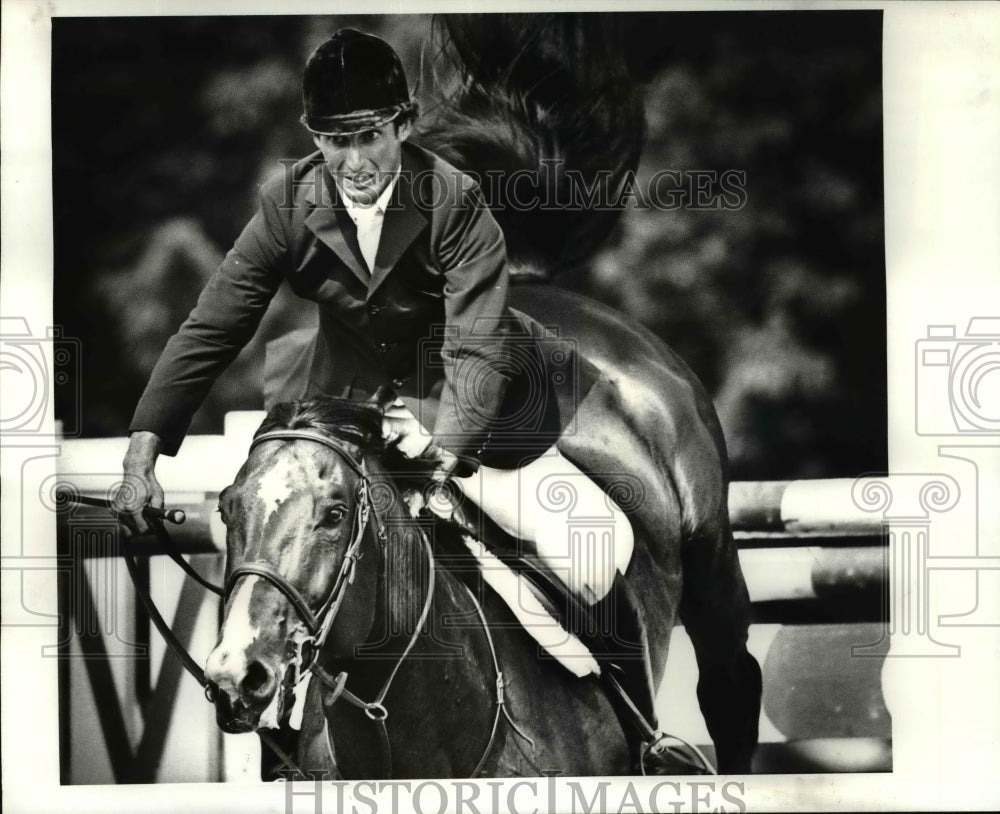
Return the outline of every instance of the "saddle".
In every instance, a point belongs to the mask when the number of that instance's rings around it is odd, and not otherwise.
[[[524,628],[539,644],[544,652],[580,678],[593,674],[601,683],[625,731],[637,730],[644,742],[635,758],[638,773],[646,774],[647,762],[656,766],[656,774],[712,774],[711,766],[700,752],[685,741],[657,730],[648,715],[638,707],[645,689],[635,686],[632,670],[622,668],[623,660],[645,659],[645,630],[631,602],[621,600],[627,588],[620,573],[608,599],[590,607],[578,600],[540,559],[521,549],[517,541],[501,529],[472,502],[467,502],[448,519],[435,515],[435,554],[446,568],[451,564],[453,573],[468,584],[471,576],[480,578],[501,597]],[[473,572],[467,567],[470,555],[479,567]]]

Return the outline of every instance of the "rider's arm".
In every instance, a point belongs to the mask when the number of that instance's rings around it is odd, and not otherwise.
[[[258,210],[202,292],[196,306],[179,330],[169,341],[156,365],[137,407],[129,429],[130,433],[149,432],[160,437],[163,455],[175,455],[187,431],[190,421],[216,379],[252,338],[269,303],[281,282],[285,248],[285,238],[277,202],[269,195],[262,193]]]
[[[433,433],[435,443],[460,459],[455,474],[469,474],[478,467],[478,453],[487,438],[489,427],[499,412],[509,378],[503,371],[509,353],[502,341],[502,321],[506,313],[509,281],[505,243],[501,230],[479,194],[466,188],[459,191],[460,205],[450,207],[448,219],[437,247],[439,261],[445,273],[444,304],[447,331],[442,350],[446,380]]]
[[[163,492],[154,472],[159,454],[175,455],[193,416],[213,383],[253,335],[280,282],[285,245],[284,234],[275,200],[262,192],[259,209],[198,298],[198,303],[178,332],[168,342],[139,401],[130,428],[129,446],[123,464],[124,480],[114,499],[114,507],[130,529],[141,534],[149,529],[141,513],[145,505],[163,508]]]

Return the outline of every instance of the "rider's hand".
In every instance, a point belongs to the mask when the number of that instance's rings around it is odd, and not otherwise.
[[[450,518],[455,508],[451,498],[451,487],[446,486],[452,476],[462,470],[462,462],[455,454],[434,442],[430,433],[403,403],[399,398],[384,408],[383,419],[383,437],[386,445],[394,446],[407,458],[427,463],[431,471],[431,487],[423,494],[415,490],[407,494],[406,499],[411,515],[416,517],[424,507],[444,518]]]
[[[453,490],[458,487],[447,485],[460,463],[460,459],[450,451],[436,444],[432,444],[425,452],[422,457],[434,461],[434,469],[431,475],[432,486],[427,495],[427,508],[435,514],[446,519],[450,519],[455,509],[453,502]]]
[[[435,468],[431,477],[437,483],[443,486],[452,477],[459,465],[460,460],[455,454],[444,448],[434,443],[425,453],[423,457],[428,457],[428,454],[432,455],[435,462]]]
[[[454,510],[450,489],[446,484],[459,463],[459,459],[451,453],[436,444],[431,443],[419,457],[432,464],[434,468],[431,473],[429,488],[421,489],[409,489],[404,492],[403,496],[411,517],[418,517],[425,508],[445,519],[450,518]]]
[[[146,505],[162,510],[164,503],[164,493],[155,475],[155,464],[161,448],[161,439],[152,432],[136,432],[130,438],[129,447],[123,462],[124,478],[112,501],[112,508],[125,528],[133,534],[144,534],[149,532],[149,526],[142,514]]]
[[[403,456],[409,459],[423,458],[432,442],[431,433],[423,427],[419,421],[399,398],[384,408],[382,429],[384,442],[388,446],[395,446]]]

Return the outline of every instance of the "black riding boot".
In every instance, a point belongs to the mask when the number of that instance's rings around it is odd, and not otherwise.
[[[710,767],[704,766],[700,757],[687,749],[677,748],[682,742],[657,730],[654,691],[645,631],[634,595],[622,574],[618,572],[608,595],[592,607],[594,628],[586,638],[602,669],[602,677],[624,729],[629,748],[631,770],[636,774],[657,775],[702,774],[710,772]]]

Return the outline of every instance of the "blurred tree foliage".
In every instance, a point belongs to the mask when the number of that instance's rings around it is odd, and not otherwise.
[[[631,206],[613,237],[587,270],[564,274],[558,282],[610,303],[647,326],[680,352],[712,391],[725,427],[736,477],[749,479],[849,475],[886,467],[885,300],[882,194],[881,19],[878,11],[628,14],[630,68],[647,93],[647,144],[637,176],[641,192],[663,170],[677,171],[658,187],[661,201],[690,196],[683,206]],[[427,16],[387,17],[55,18],[53,25],[53,128],[56,321],[83,343],[82,416],[87,435],[121,435],[159,351],[193,305],[200,288],[253,212],[256,186],[284,159],[310,153],[312,143],[299,124],[301,67],[312,48],[344,24],[379,34],[394,44],[426,105],[440,82]],[[192,432],[218,432],[226,409],[259,409],[262,350],[269,336],[312,319],[312,306],[282,292],[258,337],[220,381],[193,424]],[[738,207],[691,207],[698,172],[739,172]],[[709,180],[702,190],[712,200],[723,190]]]

